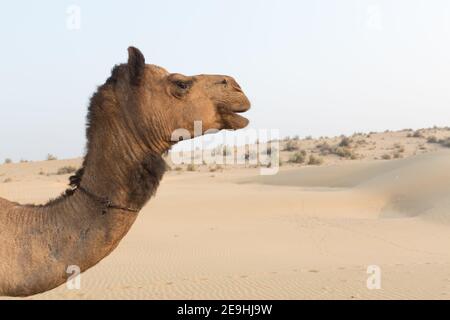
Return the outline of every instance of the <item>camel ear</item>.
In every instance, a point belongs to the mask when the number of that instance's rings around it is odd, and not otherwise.
[[[128,48],[128,65],[130,77],[130,82],[134,85],[138,85],[140,84],[144,74],[145,66],[145,59],[143,55],[140,50],[132,46]]]

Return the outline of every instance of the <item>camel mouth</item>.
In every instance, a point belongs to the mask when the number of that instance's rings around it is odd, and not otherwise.
[[[219,112],[223,125],[223,129],[236,130],[245,128],[249,124],[249,120],[241,115],[239,114],[245,112],[251,107],[244,105],[240,106],[231,108],[223,107],[219,107]]]

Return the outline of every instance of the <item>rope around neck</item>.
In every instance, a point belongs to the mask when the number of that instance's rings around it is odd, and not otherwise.
[[[105,197],[101,197],[96,195],[85,188],[81,186],[77,186],[74,190],[79,190],[81,191],[95,201],[99,203],[103,206],[102,213],[103,216],[107,213],[108,209],[115,209],[122,210],[130,212],[137,213],[139,212],[139,210],[134,208],[126,207],[114,204],[109,198]]]

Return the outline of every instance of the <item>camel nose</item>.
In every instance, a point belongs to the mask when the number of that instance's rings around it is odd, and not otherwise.
[[[226,87],[231,86],[234,90],[238,92],[243,93],[243,92],[239,84],[233,78],[229,77],[225,77],[221,82],[220,80],[220,84],[224,85]]]

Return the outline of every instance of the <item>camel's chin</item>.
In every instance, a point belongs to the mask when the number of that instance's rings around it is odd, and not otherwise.
[[[222,115],[222,119],[224,124],[224,129],[235,130],[237,130],[245,128],[249,124],[249,120],[246,118],[236,113],[232,112]]]

